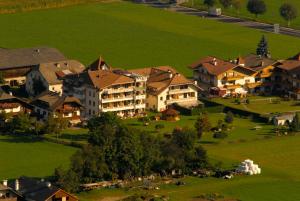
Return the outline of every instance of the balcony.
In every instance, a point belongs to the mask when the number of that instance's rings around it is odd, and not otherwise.
[[[135,107],[135,109],[141,109],[146,108],[146,104],[136,104]]]
[[[103,94],[104,93],[110,94],[119,93],[126,92],[130,92],[134,91],[134,87],[130,87],[126,88],[122,87],[121,88],[113,89],[108,89],[104,90]]]
[[[167,100],[166,103],[168,105],[176,103],[186,102],[193,101],[197,101],[197,97],[188,97],[190,98],[185,98],[173,99]]]
[[[146,95],[136,95],[136,97],[134,98],[139,99],[146,99]]]
[[[129,95],[131,96],[125,96],[113,98],[102,98],[102,103],[116,102],[129,100],[133,100],[133,95]]]
[[[125,110],[129,110],[134,109],[134,105],[132,104],[133,105],[122,106],[112,107],[102,108],[102,111],[105,112],[112,112]]]
[[[169,90],[169,94],[173,94],[184,93],[196,92],[195,91],[189,88],[185,88],[187,89],[175,89]]]

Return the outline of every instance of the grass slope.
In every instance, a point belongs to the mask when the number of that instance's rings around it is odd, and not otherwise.
[[[267,6],[267,12],[256,19],[255,16],[247,11],[247,4],[248,0],[241,0],[242,2],[242,7],[238,15],[235,9],[231,8],[223,10],[224,13],[230,15],[244,17],[270,23],[278,23],[282,25],[283,26],[287,26],[287,22],[280,17],[279,9],[282,4],[287,2],[293,5],[300,11],[300,1],[298,0],[264,0]],[[203,0],[194,0],[194,3],[195,7],[202,9],[206,9],[208,7],[203,5]],[[293,21],[292,22],[291,26],[299,29],[300,27],[300,17],[299,17]],[[190,1],[187,5],[191,6],[193,0],[190,0]]]
[[[55,168],[61,165],[65,167],[69,164],[69,160],[70,156],[74,153],[76,149],[74,148],[47,142],[35,142],[27,138],[20,137],[16,138],[5,136],[0,136],[0,180],[3,179],[8,178],[10,179],[25,175],[26,176],[42,177],[49,176],[53,174]]]
[[[137,68],[146,66],[163,65],[172,65],[187,75],[191,75],[191,71],[186,66],[203,56],[214,55],[227,59],[255,51],[257,43],[260,39],[262,34],[266,34],[269,41],[271,54],[276,58],[285,58],[295,54],[299,51],[300,40],[292,37],[265,33],[231,24],[226,24],[193,16],[169,12],[142,5],[127,3],[102,3],[98,4],[76,6],[58,9],[53,9],[21,13],[1,15],[0,20],[1,29],[0,36],[0,46],[10,48],[44,45],[56,47],[66,54],[66,56],[79,60],[86,64],[90,63],[101,54],[108,62],[117,67]]]

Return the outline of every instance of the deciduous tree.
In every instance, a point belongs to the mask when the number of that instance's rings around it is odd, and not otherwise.
[[[258,15],[263,14],[265,13],[267,9],[266,6],[265,2],[262,0],[249,0],[247,5],[247,9],[250,13],[255,14],[255,15],[257,19]]]
[[[297,18],[298,14],[297,8],[291,4],[287,3],[284,3],[280,8],[280,15],[281,15],[283,19],[287,21],[288,27],[290,26],[291,21]]]

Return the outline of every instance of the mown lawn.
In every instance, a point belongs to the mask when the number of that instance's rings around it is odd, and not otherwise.
[[[221,98],[213,98],[212,101],[218,103],[231,107],[244,110],[261,114],[279,113],[286,112],[299,112],[300,110],[300,106],[299,101],[292,100],[286,101],[279,99],[281,98],[275,97],[254,96],[252,98],[251,96],[247,98],[251,101],[250,102],[249,104],[239,104],[235,102],[237,100],[234,98],[227,98],[229,99]],[[279,102],[277,101],[275,100],[279,100]]]
[[[31,139],[27,137],[14,137],[4,136],[0,135],[0,179],[11,179],[16,178],[20,176],[44,177],[53,175],[55,168],[59,166],[67,167],[70,161],[70,157],[77,149],[70,147],[42,141],[36,141]]]
[[[282,25],[283,26],[287,26],[287,22],[283,20],[281,16],[280,17],[279,9],[282,4],[287,2],[290,3],[295,6],[298,10],[299,12],[300,6],[300,1],[298,0],[264,0],[267,6],[267,12],[257,18],[252,14],[247,11],[247,7],[246,7],[248,0],[242,0],[242,6],[239,13],[234,9],[232,8],[224,9],[223,12],[230,15],[253,19],[255,20],[262,21],[270,23],[278,23]],[[203,5],[203,0],[190,0],[188,4],[187,5],[191,6],[193,1],[194,1],[194,6],[198,8],[205,9],[207,9],[207,7]],[[299,17],[293,21],[292,22],[291,26],[299,29],[300,27],[300,17]],[[218,7],[220,6],[219,4]]]
[[[85,64],[89,64],[101,54],[107,61],[115,67],[138,68],[147,66],[168,65],[174,66],[181,72],[189,76],[193,73],[186,66],[204,56],[213,55],[227,59],[252,52],[255,52],[257,44],[264,33],[268,38],[271,52],[274,58],[284,58],[292,56],[299,51],[300,39],[291,37],[267,33],[234,25],[182,14],[170,12],[141,5],[125,2],[121,3],[103,3],[75,6],[57,9],[52,9],[21,13],[0,15],[0,24],[2,28],[0,34],[0,47],[12,48],[44,45],[59,48],[67,57],[77,59]]]

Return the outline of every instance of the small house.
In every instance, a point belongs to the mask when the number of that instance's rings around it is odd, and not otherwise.
[[[78,198],[63,190],[42,179],[35,179],[26,177],[22,177],[20,178],[8,183],[8,187],[14,192],[21,196],[20,200],[25,201],[78,201]],[[7,200],[10,201],[14,201],[12,200]]]
[[[76,124],[81,122],[80,114],[82,114],[80,112],[82,108],[82,103],[81,105],[80,100],[74,97],[66,96],[60,96],[59,94],[52,92],[44,92],[34,100],[31,103],[34,108],[34,112],[38,117],[40,119],[46,120],[51,114],[55,118],[56,118],[60,116],[63,118],[68,119],[71,124]]]
[[[277,116],[275,116],[273,122],[274,120],[274,125],[277,126],[282,126],[291,124],[295,116],[295,113],[285,113],[281,114]]]

